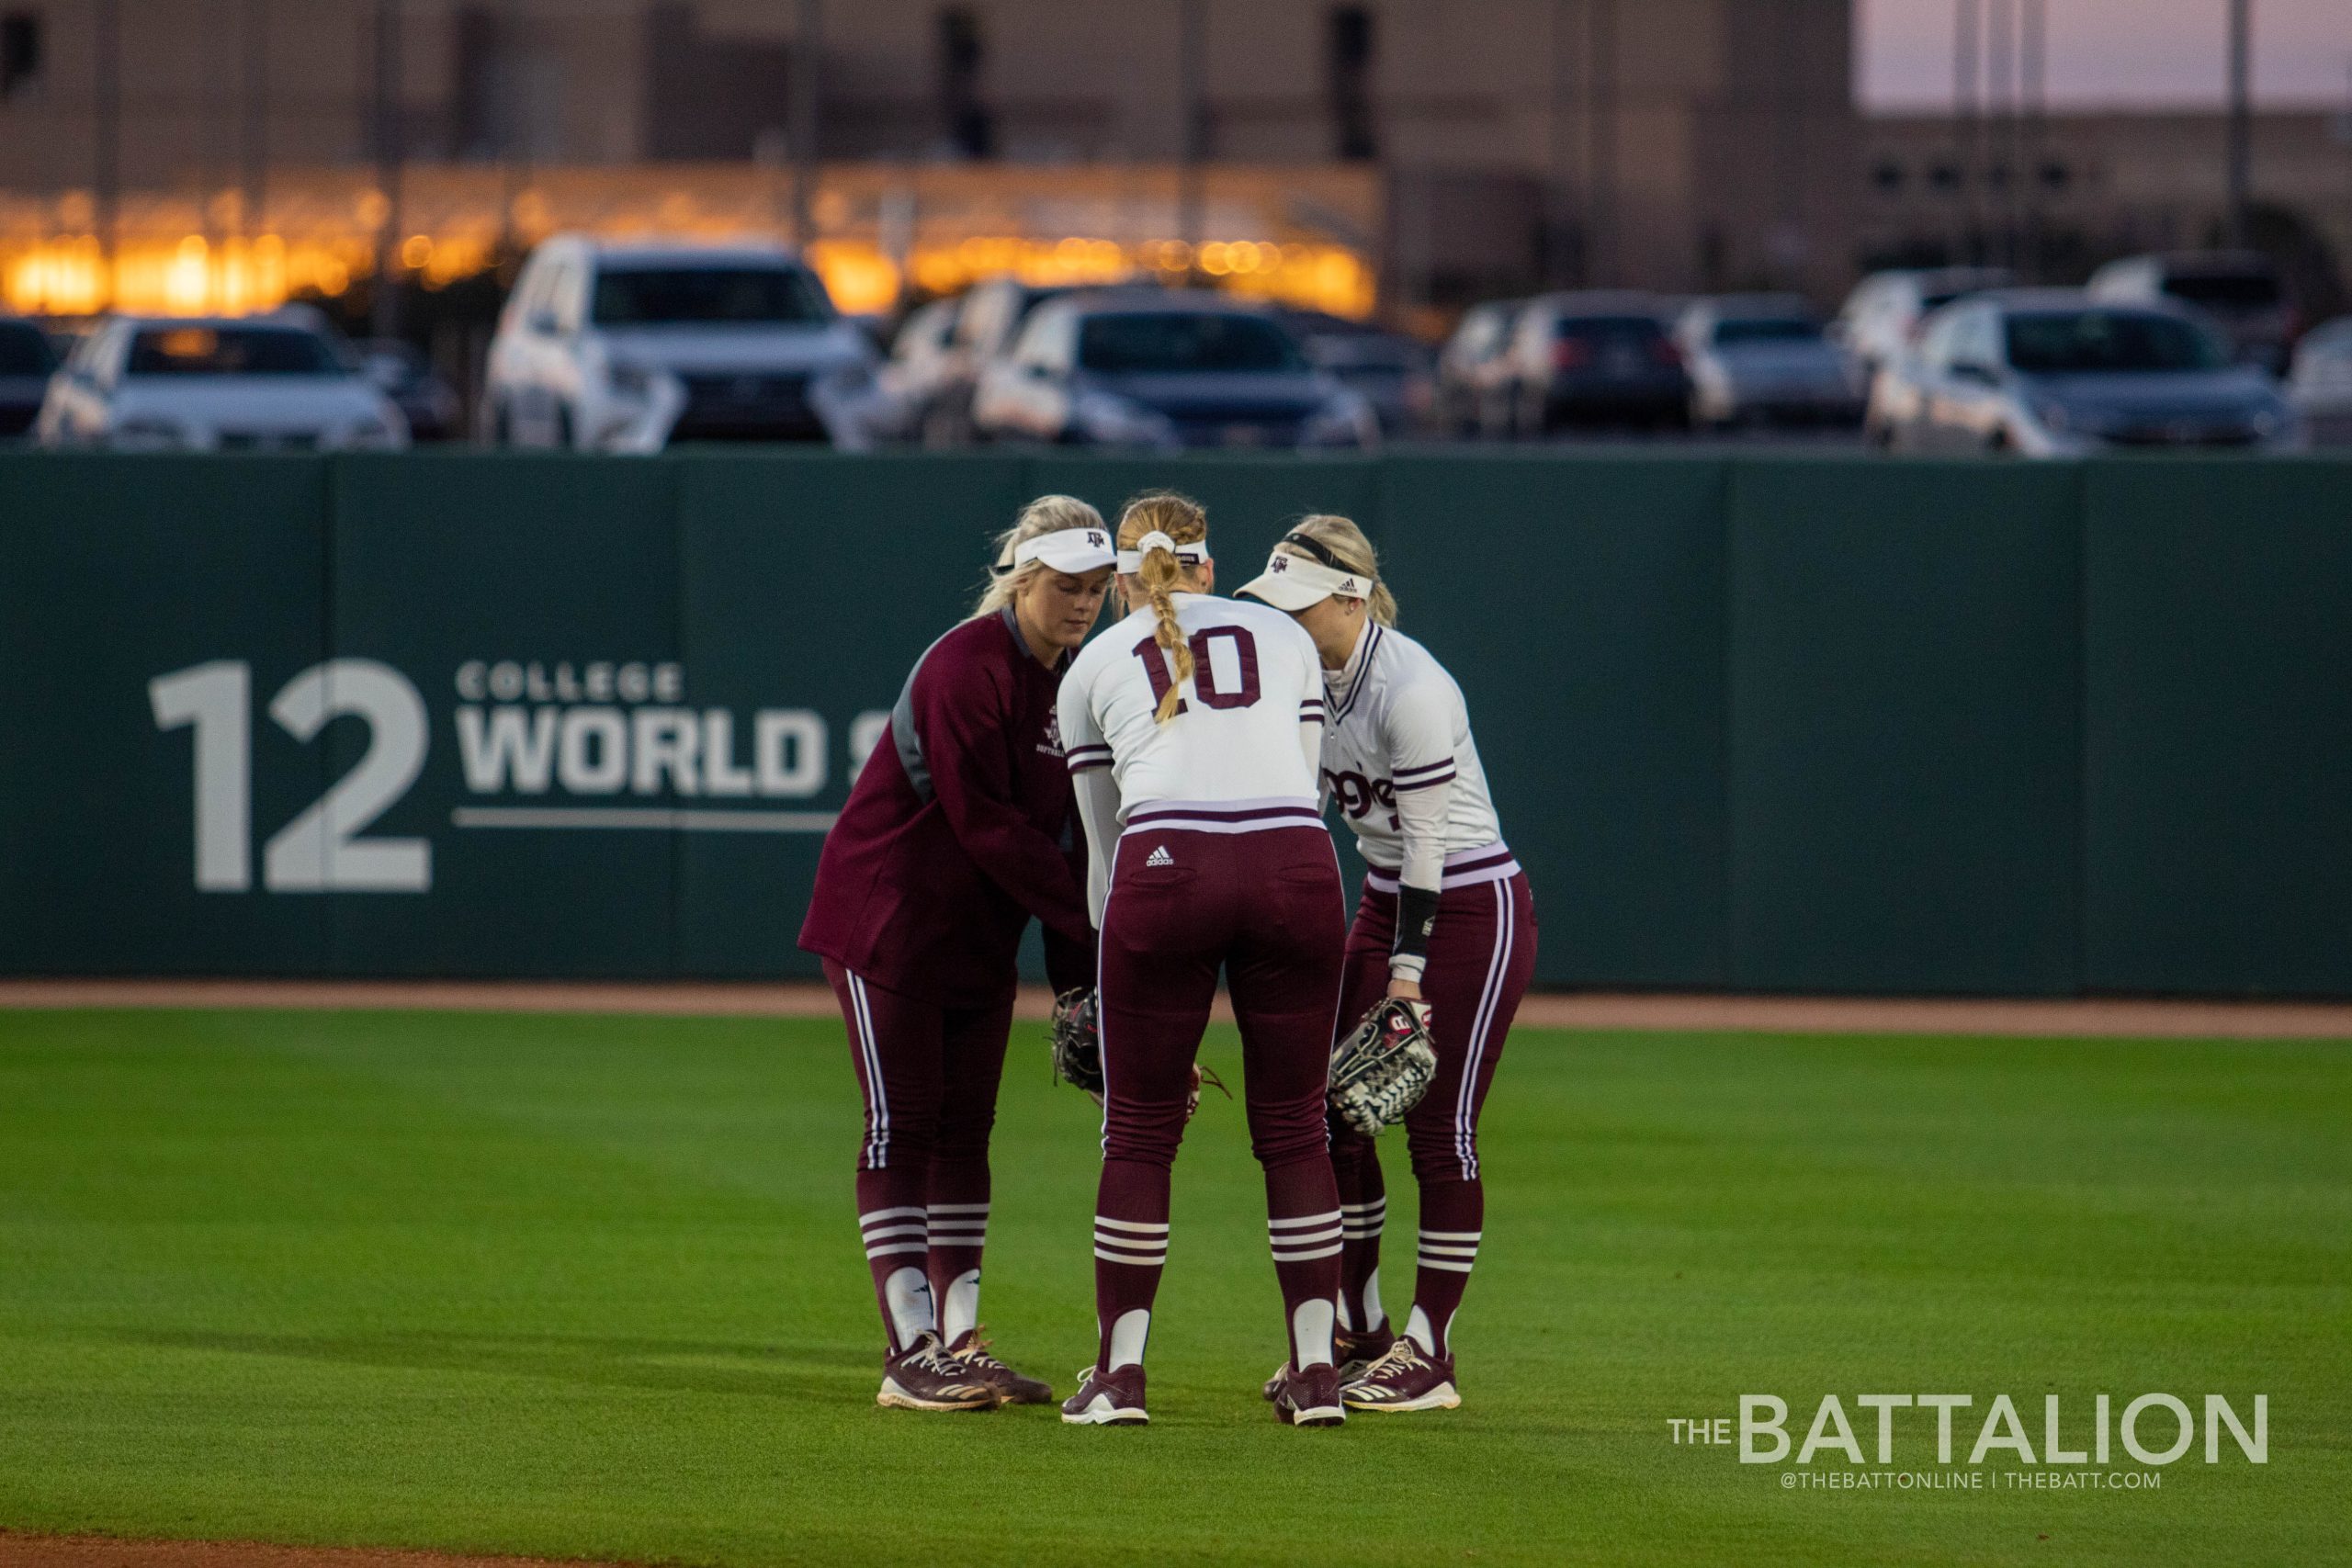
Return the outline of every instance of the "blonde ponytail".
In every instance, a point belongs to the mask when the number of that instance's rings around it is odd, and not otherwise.
[[[1156,722],[1164,726],[1174,717],[1182,702],[1182,687],[1195,675],[1194,660],[1181,627],[1172,594],[1197,582],[1196,575],[1170,549],[1157,546],[1142,555],[1136,574],[1155,615],[1154,643],[1170,657],[1174,677],[1161,697],[1156,712]],[[1157,531],[1181,546],[1206,539],[1205,513],[1197,502],[1171,491],[1145,492],[1130,501],[1123,511],[1117,536],[1120,549],[1135,549],[1141,539]]]
[[[1394,628],[1397,622],[1398,605],[1381,571],[1375,549],[1358,525],[1346,517],[1330,514],[1315,514],[1305,517],[1289,531],[1313,540],[1330,554],[1344,570],[1373,580],[1374,586],[1367,603],[1371,618],[1381,626]],[[1294,555],[1306,555],[1294,547],[1277,546]]]

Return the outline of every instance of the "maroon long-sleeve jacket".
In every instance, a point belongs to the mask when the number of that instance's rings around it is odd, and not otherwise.
[[[1010,609],[963,623],[941,637],[917,660],[892,711],[890,728],[868,757],[821,851],[813,893],[798,944],[888,989],[949,1007],[985,1006],[1013,988],[1019,940],[1032,915],[1044,921],[1048,974],[1057,990],[1092,980],[1093,936],[1084,896],[1084,852],[1055,716],[1063,659],[1049,670],[1032,655]]]

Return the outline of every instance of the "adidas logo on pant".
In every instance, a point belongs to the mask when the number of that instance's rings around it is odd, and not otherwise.
[[[1156,847],[1145,863],[1148,868],[1172,866],[1174,862],[1166,846]]]

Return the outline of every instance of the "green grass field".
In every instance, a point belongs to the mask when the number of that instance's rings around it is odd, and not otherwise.
[[[1272,1421],[1256,1391],[1280,1353],[1279,1308],[1238,1107],[1211,1097],[1176,1172],[1174,1246],[1153,1340],[1148,1430],[1066,1429],[1045,1409],[940,1418],[876,1410],[877,1335],[849,1196],[856,1096],[837,1025],[820,1022],[448,1014],[0,1012],[0,1527],[148,1536],[375,1543],[695,1563],[1001,1562],[2297,1564],[2347,1561],[2345,1502],[2352,1477],[2352,1049],[2342,1045],[1516,1033],[1487,1117],[1487,1244],[1457,1332],[1467,1403],[1460,1412],[1295,1432]],[[2154,1492],[1797,1492],[1726,1450],[1671,1445],[1668,1417],[1730,1416],[1744,1391],[1787,1397],[1797,1437],[1822,1393],[1966,1392],[2017,1403],[2038,1449],[2042,1397],[2155,1392],[2270,1395],[2269,1463],[2178,1461]],[[1041,1030],[1023,1028],[1006,1077],[985,1314],[1005,1357],[1057,1384],[1091,1357],[1091,1106],[1048,1085]],[[1414,1205],[1394,1145],[1387,1296],[1407,1297]],[[1208,1057],[1238,1084],[1238,1048],[1220,1031]],[[1933,1445],[1905,1427],[1898,1460],[1924,1469]]]

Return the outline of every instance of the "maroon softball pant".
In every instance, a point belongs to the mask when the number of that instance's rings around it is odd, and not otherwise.
[[[1100,1366],[1141,1360],[1141,1338],[1168,1247],[1170,1172],[1183,1133],[1193,1066],[1224,972],[1242,1039],[1245,1102],[1253,1151],[1265,1172],[1271,1247],[1283,1296],[1294,1364],[1303,1367],[1329,1358],[1329,1326],[1338,1289],[1340,1223],[1325,1122],[1329,1051],[1340,993],[1344,938],[1343,896],[1329,835],[1319,827],[1287,827],[1232,834],[1172,829],[1131,830],[1119,843],[1101,933],[1100,995],[1106,1093],[1103,1170],[1095,1220]]]
[[[1439,1070],[1425,1097],[1405,1121],[1408,1153],[1421,1195],[1415,1303],[1433,1354],[1450,1355],[1448,1338],[1483,1233],[1483,1195],[1477,1142],[1478,1119],[1517,1009],[1532,979],[1536,952],[1536,924],[1530,886],[1524,873],[1442,891],[1420,988],[1430,1006]],[[1376,1145],[1334,1122],[1332,1155],[1346,1220],[1342,1300],[1344,1322],[1358,1331],[1377,1330],[1384,1321],[1376,1279],[1386,1200]],[[1387,992],[1397,897],[1367,885],[1349,935],[1340,1028],[1350,1028]]]
[[[947,1008],[880,987],[828,959],[822,966],[842,1011],[865,1111],[856,1181],[860,1227],[887,1334],[894,1349],[904,1349],[913,1334],[936,1326],[951,1343],[976,1326],[979,1272],[991,1198],[988,1152],[1013,1004],[1011,986],[1001,999],[980,1007]]]

